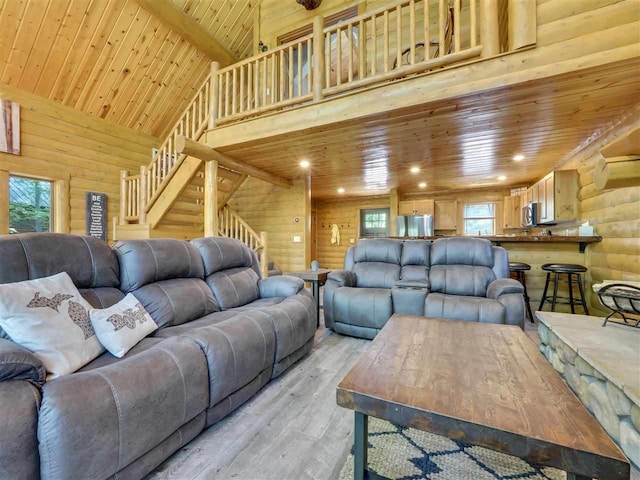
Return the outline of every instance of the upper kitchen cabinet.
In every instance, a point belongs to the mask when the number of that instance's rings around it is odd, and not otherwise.
[[[540,225],[551,224],[575,220],[578,213],[578,201],[577,197],[578,189],[578,175],[576,170],[561,170],[550,173],[531,187],[532,195],[532,201],[538,203],[538,214],[537,223]]]
[[[435,201],[434,230],[457,230],[458,204],[457,200],[440,200]]]
[[[433,215],[435,210],[434,199],[427,199],[425,200],[405,200],[398,202],[398,215]]]

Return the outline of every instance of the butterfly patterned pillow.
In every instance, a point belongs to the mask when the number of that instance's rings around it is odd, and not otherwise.
[[[133,294],[129,293],[118,303],[106,309],[92,309],[89,313],[91,322],[102,345],[114,356],[121,358],[133,347],[148,335],[159,328],[151,317]]]
[[[38,279],[0,285],[0,326],[13,341],[34,353],[42,362],[49,373],[48,380],[74,372],[105,351],[95,334],[89,318],[89,311],[92,307],[83,299],[67,273],[63,272],[52,276]]]

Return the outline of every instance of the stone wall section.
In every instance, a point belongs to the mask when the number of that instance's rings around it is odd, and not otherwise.
[[[594,416],[613,440],[617,443],[636,468],[640,468],[640,407],[621,390],[579,355],[543,323],[539,323],[538,330],[541,342],[539,348],[542,353],[575,393],[584,405]]]

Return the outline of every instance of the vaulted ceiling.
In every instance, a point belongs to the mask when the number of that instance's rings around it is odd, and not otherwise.
[[[209,70],[212,59],[145,10],[134,0],[0,0],[0,82],[64,104],[73,108],[161,138],[165,136],[187,106]],[[258,0],[170,0],[178,8],[191,17],[234,56],[239,60],[252,54],[253,32],[253,17]]]

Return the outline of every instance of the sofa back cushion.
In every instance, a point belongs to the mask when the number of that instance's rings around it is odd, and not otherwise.
[[[403,280],[418,281],[427,281],[430,267],[430,256],[431,242],[426,240],[408,240],[403,242],[401,261],[401,270],[400,277]]]
[[[356,276],[356,286],[363,288],[392,288],[395,282],[400,279],[400,266],[396,264],[377,262],[361,262],[354,264],[353,271]]]
[[[488,284],[495,280],[496,276],[493,270],[494,258],[493,248],[489,240],[474,238],[456,237],[448,239],[439,239],[434,242],[431,248],[431,266],[429,276],[431,291],[454,295],[485,296]]]
[[[354,263],[367,262],[375,262],[388,263],[400,265],[402,250],[402,241],[394,239],[379,238],[381,239],[360,239],[354,251]]]
[[[224,310],[245,305],[258,299],[260,295],[258,285],[261,275],[259,265],[256,254],[242,242],[235,239],[223,237],[208,237],[193,240],[192,244],[197,248],[203,260],[206,281],[221,309]]]
[[[204,266],[197,249],[190,243],[182,240],[172,239],[151,239],[149,240],[133,240],[117,242],[114,247],[120,264],[121,288],[123,292],[128,293],[142,287],[147,284],[169,279],[184,278],[195,278],[204,279]]]
[[[47,233],[26,233],[24,234],[0,236],[0,283],[10,283],[47,277],[63,272],[68,274],[77,288],[119,287],[119,266],[114,254],[108,245],[101,240],[93,237],[67,234]]]
[[[121,279],[121,289],[126,293],[133,293],[160,328],[182,324],[220,310],[211,291],[204,281],[204,266],[197,248],[189,242],[173,239],[151,239],[118,242],[114,248],[120,263]]]

